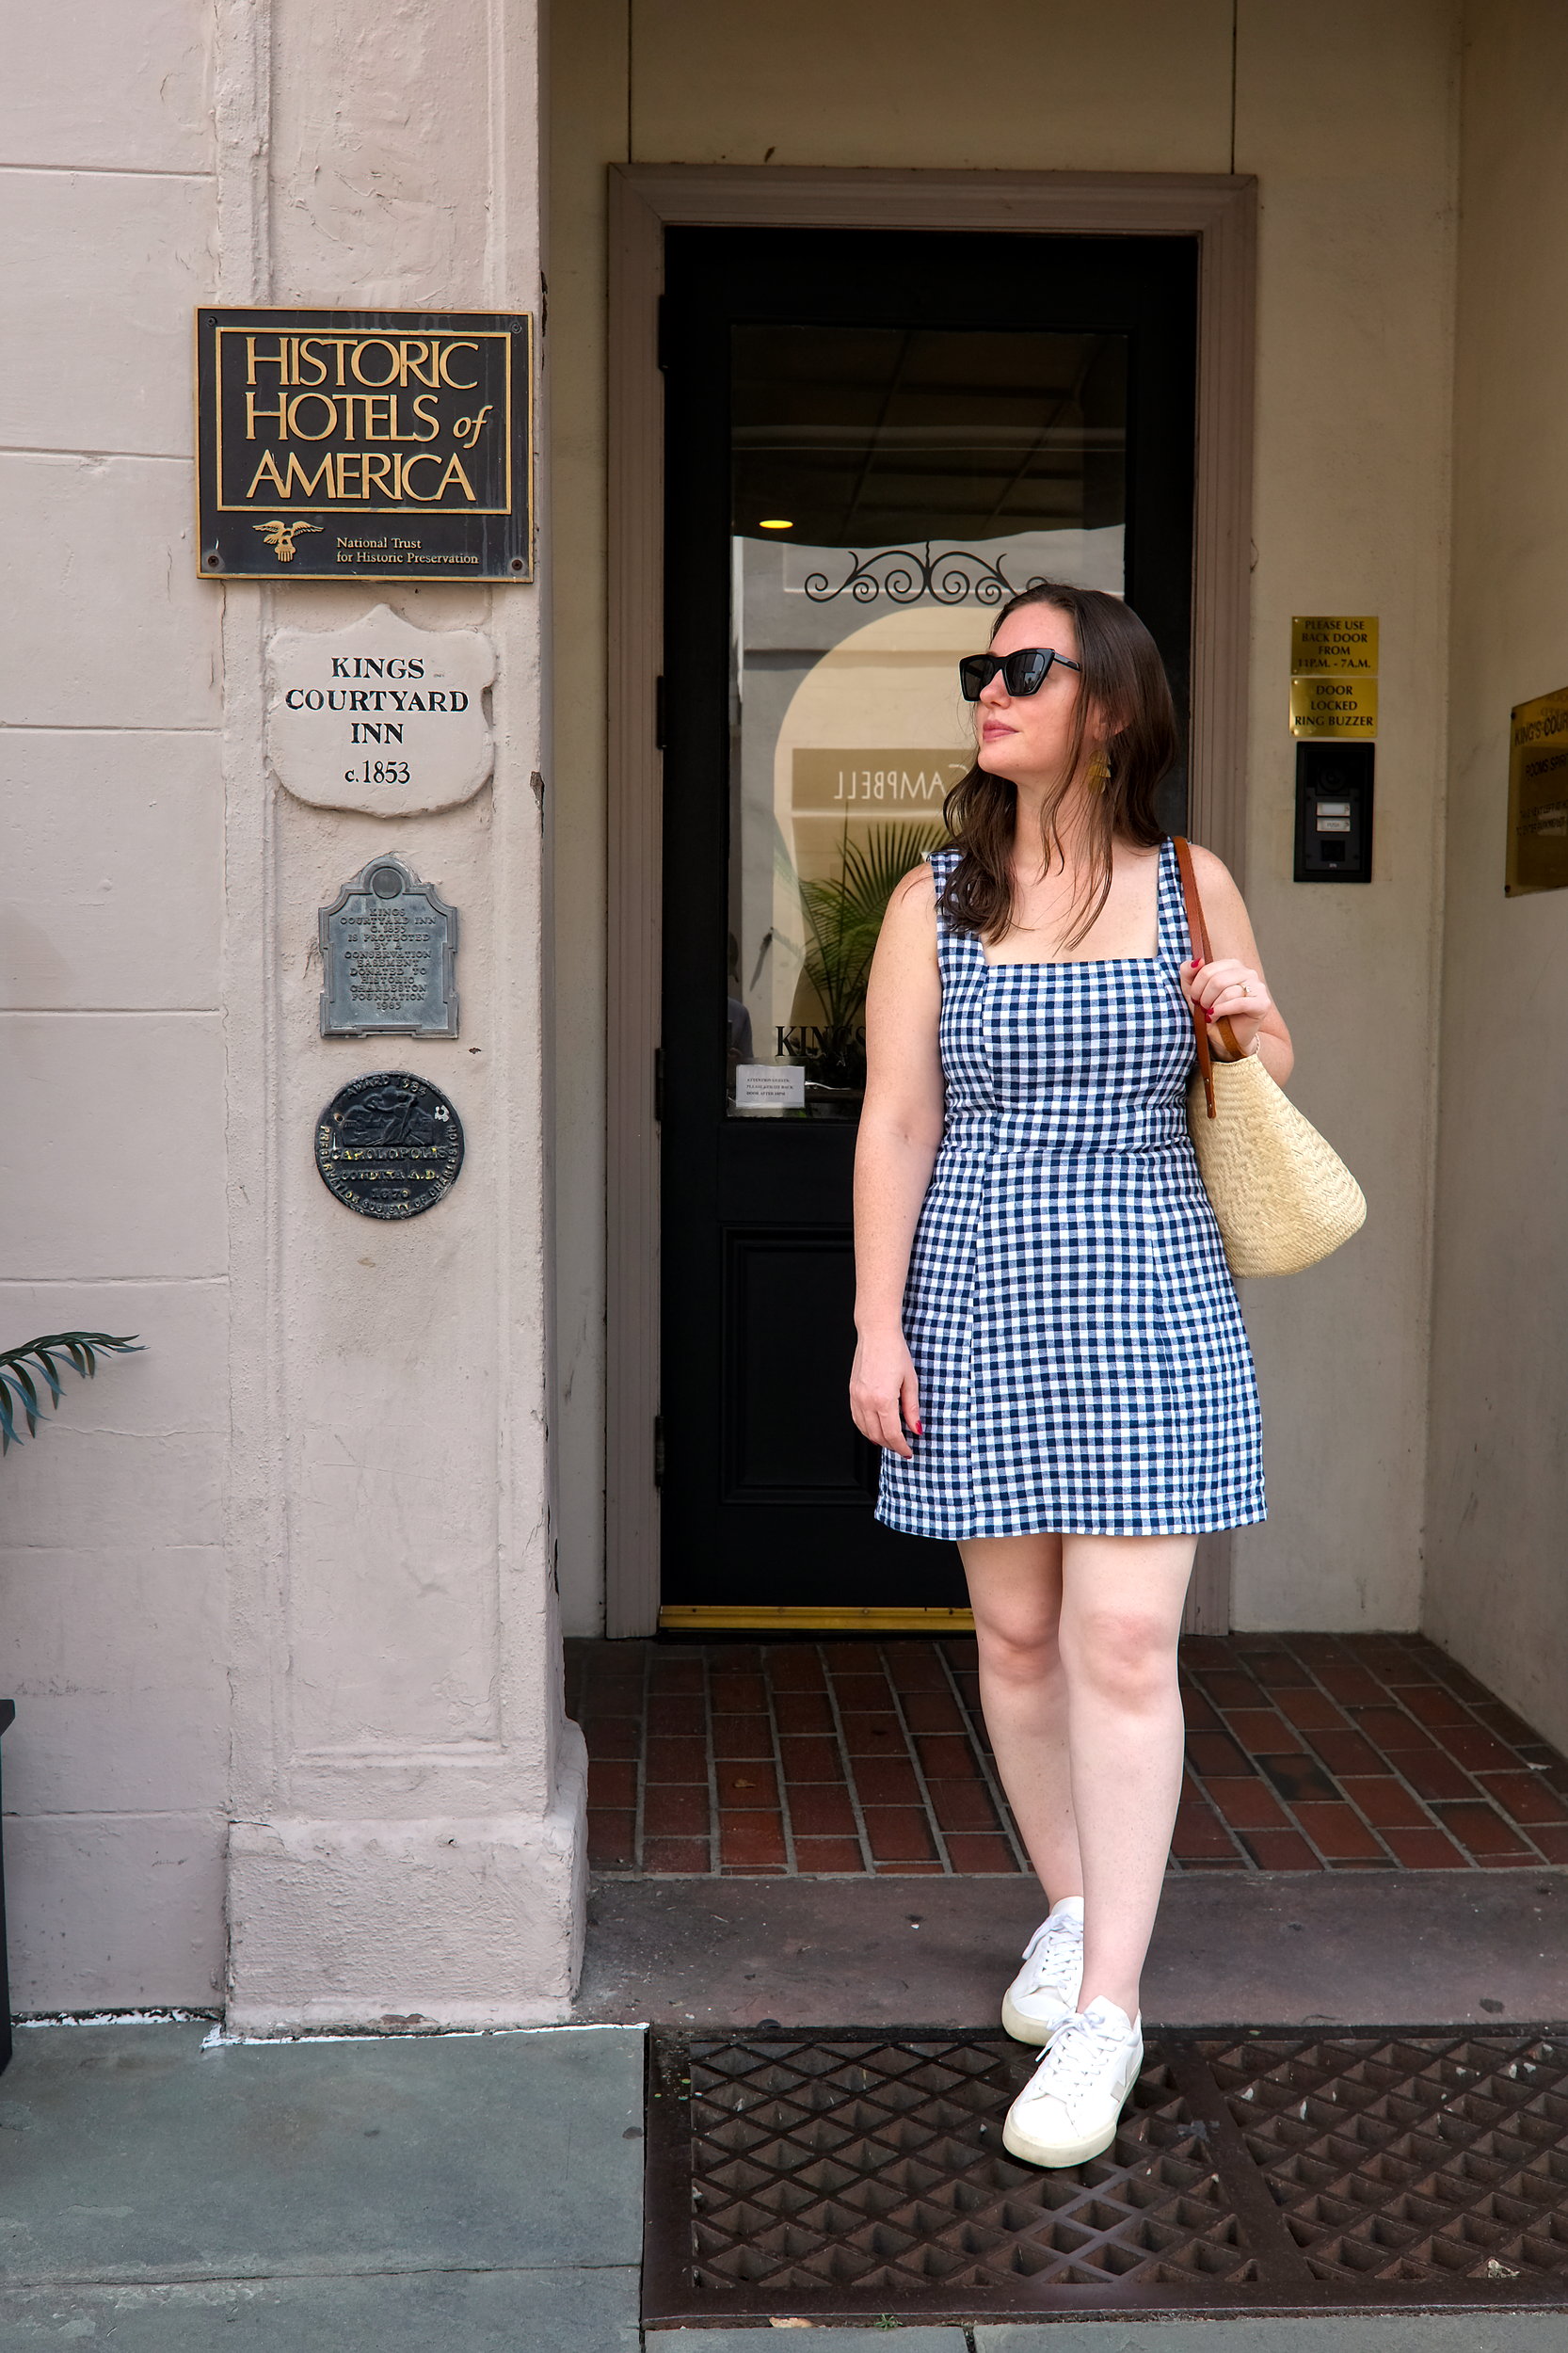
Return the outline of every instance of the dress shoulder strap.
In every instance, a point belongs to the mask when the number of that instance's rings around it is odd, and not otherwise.
[[[937,904],[937,949],[939,971],[945,981],[952,976],[961,965],[968,963],[979,948],[978,936],[952,925]],[[935,889],[939,897],[962,854],[954,848],[924,852],[924,856],[932,871]]]
[[[1186,910],[1174,837],[1166,836],[1160,844],[1157,895],[1157,954],[1178,967],[1189,955]]]

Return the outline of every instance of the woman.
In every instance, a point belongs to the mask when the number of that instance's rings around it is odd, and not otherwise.
[[[858,1429],[884,1450],[878,1516],[896,1529],[958,1542],[973,1607],[984,1711],[1003,1785],[1050,1908],[1002,2005],[1013,2035],[1048,2047],[1003,2129],[1008,2150],[1041,2166],[1073,2165],[1109,2147],[1143,2059],[1138,1990],[1180,1789],[1183,1729],[1176,1678],[1177,1634],[1198,1533],[1264,1517],[1259,1418],[1251,1352],[1184,1120],[1197,1008],[1221,1060],[1220,1021],[1283,1082],[1293,1050],[1264,981],[1244,904],[1224,864],[1201,848],[1192,853],[1213,957],[1192,963],[1176,851],[1155,818],[1155,792],[1177,753],[1172,701],[1153,639],[1119,599],[1048,584],[1004,606],[985,654],[959,665],[978,726],[974,766],[948,798],[953,847],[935,853],[894,891],[874,958],[867,1006],[868,1080],[856,1166],[857,1336],[850,1401]]]

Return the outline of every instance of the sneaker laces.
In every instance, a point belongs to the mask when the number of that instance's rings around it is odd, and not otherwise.
[[[1070,2104],[1077,2094],[1091,2086],[1127,2047],[1127,2035],[1108,2020],[1096,2020],[1083,2012],[1075,2012],[1066,2020],[1042,2056],[1029,2089],[1030,2096],[1055,2096]]]
[[[1021,1992],[1027,1996],[1048,1990],[1076,1998],[1081,1971],[1082,1952],[1082,1925],[1070,1918],[1047,1922],[1036,1932],[1023,1957],[1030,1964]]]

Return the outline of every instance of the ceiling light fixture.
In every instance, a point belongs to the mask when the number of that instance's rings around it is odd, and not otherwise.
[[[794,527],[792,520],[769,519],[761,519],[759,527],[763,531],[785,531]]]

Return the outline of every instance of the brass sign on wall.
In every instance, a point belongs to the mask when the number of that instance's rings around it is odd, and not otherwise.
[[[1378,726],[1379,623],[1376,616],[1295,616],[1292,622],[1290,723],[1292,736],[1301,740],[1373,741]]]
[[[1511,715],[1509,823],[1505,889],[1509,896],[1568,887],[1568,688],[1529,700],[1514,708]]]
[[[200,309],[197,314],[199,569],[212,578],[387,578],[527,581],[532,576],[532,324],[527,314]]]
[[[1379,622],[1376,616],[1360,617],[1297,616],[1292,620],[1292,675],[1342,673],[1376,677],[1379,664]]]

